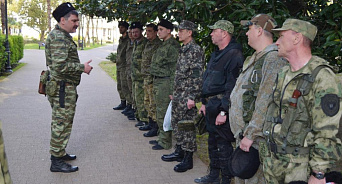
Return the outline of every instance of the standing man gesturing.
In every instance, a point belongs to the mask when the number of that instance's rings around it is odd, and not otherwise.
[[[69,140],[73,123],[73,119],[75,114],[76,102],[78,97],[76,88],[79,84],[81,79],[81,75],[83,72],[89,74],[93,68],[88,64],[92,61],[90,60],[84,64],[80,63],[76,44],[69,33],[75,33],[79,23],[78,13],[70,3],[62,3],[53,11],[53,16],[58,23],[54,29],[49,34],[46,40],[46,47],[45,52],[47,65],[50,69],[50,79],[49,83],[53,85],[47,85],[48,97],[52,110],[51,135],[50,147],[51,161],[52,162],[50,171],[55,172],[74,172],[78,170],[78,166],[72,166],[64,161],[74,160],[77,156],[67,154],[65,149]]]

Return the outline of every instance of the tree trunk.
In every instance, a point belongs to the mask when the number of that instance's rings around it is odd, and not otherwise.
[[[5,29],[6,31],[5,22],[5,1],[3,0],[1,0],[1,20],[2,34],[6,34]]]
[[[52,31],[51,30],[51,4],[50,0],[47,0],[47,7],[48,21],[48,32]]]
[[[88,40],[87,39],[87,44],[90,45],[90,39],[89,30],[90,18],[89,16],[86,20],[87,23],[85,24],[87,24],[86,29],[86,36]]]
[[[96,22],[96,38],[97,42],[99,42],[98,29],[98,23],[99,19],[97,17]]]
[[[92,28],[92,38],[93,46],[95,44],[95,40],[94,29],[95,25],[94,27],[94,20],[95,19],[91,18]]]
[[[44,40],[45,35],[45,31],[41,31],[40,36],[40,41],[43,42]]]

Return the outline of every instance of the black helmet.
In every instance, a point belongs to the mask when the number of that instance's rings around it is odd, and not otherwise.
[[[233,175],[242,179],[248,179],[254,176],[254,175],[257,171],[259,167],[260,163],[258,150],[252,147],[250,147],[249,152],[246,152],[240,149],[240,147],[237,147],[234,151],[229,160],[229,169],[232,175]]]

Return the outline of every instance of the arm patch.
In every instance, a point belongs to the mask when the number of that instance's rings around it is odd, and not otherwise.
[[[339,111],[340,105],[340,101],[339,97],[335,94],[325,94],[321,99],[321,107],[323,111],[326,115],[331,117],[336,115]]]

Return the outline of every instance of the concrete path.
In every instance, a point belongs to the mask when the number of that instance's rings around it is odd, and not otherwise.
[[[194,168],[185,173],[177,173],[172,170],[176,162],[169,163],[163,162],[160,158],[162,154],[168,154],[172,150],[153,151],[148,141],[154,138],[144,138],[141,131],[134,127],[135,121],[130,121],[118,111],[113,111],[112,106],[119,104],[120,99],[116,90],[116,84],[98,65],[114,49],[112,45],[86,51],[79,51],[80,58],[82,63],[92,59],[94,68],[90,75],[83,74],[81,83],[78,88],[79,95],[71,138],[67,149],[68,153],[77,155],[77,160],[71,162],[71,164],[79,166],[79,171],[71,174],[49,172],[50,163],[49,146],[51,113],[51,109],[46,97],[37,93],[40,72],[45,69],[45,59],[44,50],[25,50],[24,57],[21,62],[28,64],[0,82],[0,120],[2,121],[5,146],[12,178],[14,184],[126,184],[184,184],[193,183],[194,178],[206,175],[207,167],[198,158],[194,157]]]

